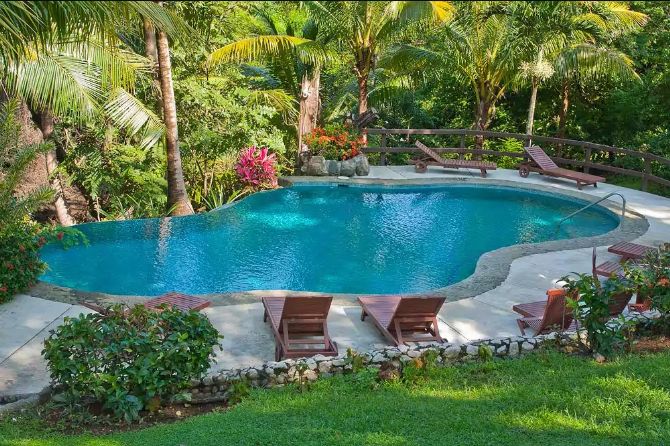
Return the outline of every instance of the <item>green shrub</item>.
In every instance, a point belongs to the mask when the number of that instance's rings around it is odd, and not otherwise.
[[[648,296],[651,304],[651,308],[657,310],[666,316],[670,315],[670,246],[665,245],[660,249],[649,252],[644,258],[637,262],[625,266],[626,275],[637,287],[638,293],[644,296]]]
[[[578,274],[576,279],[567,276],[560,279],[565,281],[569,296],[579,296],[578,299],[568,299],[568,303],[572,308],[581,329],[586,330],[587,346],[592,352],[599,353],[606,357],[610,357],[625,347],[625,323],[621,314],[619,323],[610,323],[610,304],[614,296],[618,294],[631,291],[631,284],[628,280],[612,277],[602,284],[596,275]]]
[[[201,377],[207,370],[221,336],[206,317],[196,312],[183,312],[173,309],[166,309],[161,312],[153,312],[140,305],[127,312],[118,304],[104,314],[95,313],[67,319],[45,341],[43,354],[47,361],[53,383],[61,392],[63,401],[77,401],[79,408],[94,402],[100,403],[103,409],[129,422],[138,418],[141,409],[156,409],[162,402],[176,396],[188,386],[191,380]],[[71,405],[70,410],[81,410]]]
[[[39,258],[38,254],[39,248],[47,241],[40,234],[41,230],[39,226],[28,221],[19,221],[0,224],[0,257],[2,263],[0,267],[0,303],[6,302],[14,295],[30,287],[36,282],[37,278],[44,270],[46,266]]]

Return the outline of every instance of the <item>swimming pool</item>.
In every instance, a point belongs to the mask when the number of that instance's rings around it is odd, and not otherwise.
[[[421,292],[447,286],[463,280],[474,272],[478,258],[486,252],[510,245],[604,234],[617,227],[619,218],[607,209],[596,206],[563,223],[558,232],[556,224],[562,218],[587,203],[561,195],[499,186],[459,185],[403,186],[354,185],[347,187],[332,185],[301,185],[255,194],[229,207],[194,216],[164,219],[150,219],[84,224],[77,227],[88,237],[90,244],[65,250],[57,246],[46,246],[40,255],[50,266],[40,280],[56,285],[82,290],[124,295],[156,295],[173,290],[193,294],[262,290],[299,290],[338,293],[396,293]]]

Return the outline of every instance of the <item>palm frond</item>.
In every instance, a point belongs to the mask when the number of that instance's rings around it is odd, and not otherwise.
[[[558,58],[555,64],[555,68],[558,73],[565,77],[578,77],[582,79],[600,79],[608,77],[617,79],[621,81],[640,81],[639,75],[635,72],[632,60],[625,54],[621,51],[609,48],[604,48],[589,44],[582,44],[576,46],[565,52]]]
[[[138,99],[127,91],[120,87],[118,87],[111,92],[108,102],[104,105],[104,111],[113,121],[119,127],[128,129],[131,135],[139,134],[141,137],[140,147],[147,148],[153,146],[161,139],[165,132],[165,128],[161,119]]]
[[[244,62],[256,60],[262,57],[281,55],[296,48],[297,46],[312,41],[303,38],[283,35],[264,35],[243,39],[226,45],[212,52],[208,58],[208,63],[212,65],[225,62]]]
[[[100,68],[81,59],[65,54],[58,53],[42,52],[35,59],[7,67],[7,85],[8,89],[28,102],[35,109],[48,109],[54,114],[60,116],[70,116],[79,120],[84,120],[93,116],[98,108],[99,102],[103,99],[104,95],[101,83],[101,72]]]
[[[247,100],[247,104],[251,106],[263,105],[271,107],[275,109],[282,114],[285,123],[290,125],[296,122],[298,115],[297,102],[292,96],[282,89],[272,89],[270,90],[260,90],[252,91]]]

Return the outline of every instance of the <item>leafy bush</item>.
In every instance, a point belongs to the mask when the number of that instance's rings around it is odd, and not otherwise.
[[[96,402],[100,403],[104,409],[129,422],[137,419],[142,409],[155,409],[166,399],[173,397],[189,385],[191,380],[200,377],[206,372],[221,337],[206,317],[196,312],[185,313],[175,309],[153,312],[140,305],[127,312],[118,304],[104,314],[94,313],[66,319],[63,325],[52,331],[44,345],[43,354],[47,361],[53,383],[60,389],[63,401],[76,401],[79,405]]]
[[[36,283],[38,277],[45,270],[47,265],[39,259],[39,249],[48,242],[59,243],[66,248],[81,241],[85,242],[83,234],[74,228],[44,227],[26,218],[22,220],[0,223],[0,303],[6,302],[14,295],[27,289]]]
[[[619,323],[610,323],[610,306],[614,296],[623,293],[630,293],[631,285],[627,280],[613,277],[601,284],[597,276],[586,274],[577,274],[577,280],[567,276],[560,279],[565,281],[569,296],[578,296],[578,298],[569,298],[568,303],[574,311],[575,317],[582,329],[586,330],[587,346],[591,351],[601,354],[606,357],[610,357],[625,346],[625,324],[621,314]]]
[[[625,266],[626,275],[637,287],[638,293],[649,298],[652,309],[655,309],[665,315],[670,315],[670,246],[664,246],[660,249],[649,252],[642,260]]]
[[[327,159],[342,160],[353,158],[360,153],[360,147],[364,145],[362,136],[352,129],[344,126],[328,126],[324,128],[316,128],[309,134],[304,137],[304,141],[312,155],[320,155]]]
[[[276,156],[269,153],[268,147],[259,147],[252,146],[245,149],[241,152],[237,163],[235,169],[242,183],[249,187],[256,189],[277,188]]]

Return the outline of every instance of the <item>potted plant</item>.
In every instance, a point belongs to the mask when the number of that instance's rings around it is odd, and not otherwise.
[[[652,309],[657,310],[666,318],[670,313],[670,247],[666,244],[657,250],[653,250],[649,252],[640,260],[633,262],[628,262],[624,267],[626,277],[637,286],[637,298],[636,309],[641,310],[645,310]]]
[[[364,176],[369,174],[369,164],[365,155],[361,152],[361,148],[364,144],[364,139],[356,130],[349,126],[337,125],[331,125],[324,128],[316,128],[303,138],[308,148],[302,169],[304,174],[319,176],[323,175],[346,176],[360,175]]]

